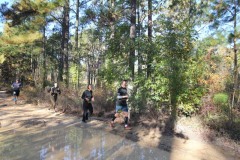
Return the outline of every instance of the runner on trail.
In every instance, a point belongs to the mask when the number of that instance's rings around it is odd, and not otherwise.
[[[87,90],[84,91],[81,98],[83,99],[83,115],[82,122],[86,123],[86,119],[87,121],[89,117],[91,115],[93,114],[93,110],[92,101],[94,101],[94,99],[92,89],[92,85],[89,84],[87,87]],[[90,111],[90,115],[89,114]]]
[[[15,80],[17,81],[12,84],[13,92],[13,96],[14,96],[13,100],[15,103],[16,105],[17,103],[18,97],[20,93],[20,89],[22,86],[22,85],[19,81],[18,79]]]
[[[60,88],[59,88],[57,83],[55,81],[53,88],[52,86],[50,91],[51,97],[50,97],[52,105],[52,106],[55,112],[56,112],[55,107],[56,109],[58,95],[62,94],[61,93],[61,92]]]
[[[128,122],[128,108],[127,101],[128,97],[127,88],[127,80],[123,80],[121,84],[121,86],[118,90],[117,94],[116,107],[116,111],[115,109],[116,113],[113,116],[111,123],[110,121],[110,126],[113,127],[114,127],[114,120],[119,117],[120,117],[120,114],[123,114],[124,116],[124,128],[127,130],[131,129],[131,127],[129,127]]]

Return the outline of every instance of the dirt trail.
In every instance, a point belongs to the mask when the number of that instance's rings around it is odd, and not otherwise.
[[[42,130],[50,130],[53,128],[64,128],[71,125],[89,125],[87,127],[98,128],[107,132],[124,137],[140,145],[140,146],[157,148],[164,151],[168,153],[169,155],[167,159],[178,160],[205,160],[203,159],[212,160],[240,160],[239,152],[232,149],[227,150],[213,144],[204,142],[197,138],[193,138],[189,135],[188,138],[181,136],[181,134],[174,136],[167,136],[161,134],[160,128],[153,128],[147,129],[142,126],[136,126],[130,131],[124,131],[121,125],[117,125],[115,129],[111,129],[108,125],[106,120],[102,120],[92,117],[89,123],[85,124],[81,124],[81,119],[75,115],[68,115],[57,112],[56,113],[52,110],[48,110],[45,106],[39,105],[27,104],[25,100],[21,96],[16,106],[12,100],[12,98],[3,93],[0,94],[0,142],[8,131],[28,131],[32,128]]]

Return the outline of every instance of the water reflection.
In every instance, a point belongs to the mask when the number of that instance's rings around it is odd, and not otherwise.
[[[68,128],[52,130],[48,131],[44,131],[36,133],[22,133],[20,132],[13,135],[6,136],[0,135],[1,141],[0,154],[1,160],[15,160],[19,159],[28,160],[26,159],[33,160],[37,159],[44,160],[61,160],[59,159],[68,160],[100,160],[113,159],[120,160],[124,159],[135,160],[135,159],[142,160],[154,160],[169,159],[169,153],[153,148],[145,148],[140,146],[136,143],[110,133],[106,132],[103,130],[99,130],[88,128],[83,128],[74,126]]]

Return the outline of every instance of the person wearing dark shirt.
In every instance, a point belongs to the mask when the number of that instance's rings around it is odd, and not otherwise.
[[[60,87],[59,89],[57,82],[56,84],[55,82],[53,87],[51,87],[50,93],[51,97],[50,98],[52,106],[55,112],[56,112],[55,107],[56,109],[58,95],[62,94],[61,93]]]
[[[116,110],[115,110],[116,112],[113,117],[111,123],[110,121],[110,126],[113,127],[114,127],[114,120],[119,117],[120,117],[121,112],[124,116],[124,128],[128,130],[131,129],[128,125],[128,108],[127,101],[128,97],[127,88],[126,89],[127,85],[127,81],[125,80],[123,80],[121,84],[121,86],[118,90],[117,95],[116,106]]]
[[[83,99],[83,116],[82,120],[85,124],[87,119],[88,121],[89,115],[88,111],[89,111],[91,116],[93,114],[93,110],[92,101],[94,101],[93,93],[92,91],[92,87],[93,86],[89,85],[87,86],[87,90],[84,91],[81,98]]]
[[[12,85],[13,90],[13,94],[14,98],[13,99],[16,105],[18,98],[18,97],[20,93],[20,89],[22,86],[22,85],[17,78],[16,83],[15,81]]]

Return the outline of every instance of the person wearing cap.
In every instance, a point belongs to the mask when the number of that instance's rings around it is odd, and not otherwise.
[[[59,88],[57,83],[55,82],[53,87],[51,87],[50,93],[51,97],[50,100],[51,98],[51,103],[54,110],[56,113],[55,107],[56,109],[58,95],[62,93],[61,92],[60,88]]]
[[[15,81],[12,85],[13,90],[13,94],[14,98],[13,99],[16,105],[18,98],[18,97],[20,93],[20,89],[22,86],[22,84],[18,81],[20,80],[16,79],[16,83]]]

